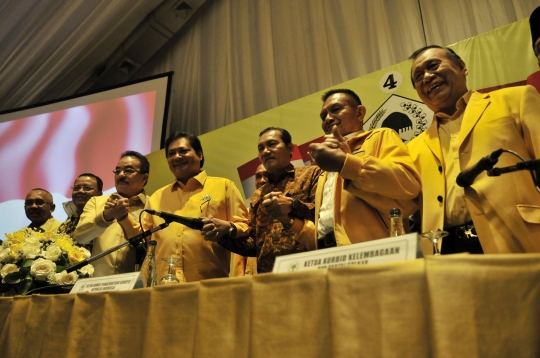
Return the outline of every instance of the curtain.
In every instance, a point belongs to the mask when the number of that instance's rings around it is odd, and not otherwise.
[[[405,60],[414,50],[428,44],[448,45],[527,17],[538,4],[532,0],[513,1],[503,0],[383,0],[379,1],[361,0],[213,0],[201,7],[188,24],[136,74],[135,79],[169,71],[174,71],[169,115],[170,131],[180,130],[202,134],[289,102]]]

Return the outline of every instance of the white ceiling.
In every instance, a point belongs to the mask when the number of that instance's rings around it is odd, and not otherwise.
[[[68,96],[79,92],[124,82],[176,33],[189,18],[206,0],[1,0],[0,5],[0,111],[26,106]]]

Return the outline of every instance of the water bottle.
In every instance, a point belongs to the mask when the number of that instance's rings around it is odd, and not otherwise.
[[[405,234],[402,218],[402,213],[400,209],[398,208],[392,208],[390,211],[390,237],[400,236]]]
[[[151,287],[157,284],[157,274],[155,252],[157,242],[155,240],[151,240],[147,242],[147,251],[146,256],[143,262],[141,269],[143,280],[144,287]]]

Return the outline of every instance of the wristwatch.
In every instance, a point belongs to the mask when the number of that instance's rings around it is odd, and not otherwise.
[[[283,229],[286,230],[290,230],[292,227],[294,223],[294,218],[289,218],[289,221],[287,223],[283,224]]]
[[[230,223],[231,227],[229,228],[228,235],[229,238],[235,238],[237,233],[237,229],[235,225],[231,222]]]

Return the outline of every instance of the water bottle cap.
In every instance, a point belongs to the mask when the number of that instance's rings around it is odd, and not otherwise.
[[[398,208],[392,208],[390,211],[390,216],[392,217],[401,216],[401,214],[402,214],[400,209]]]

